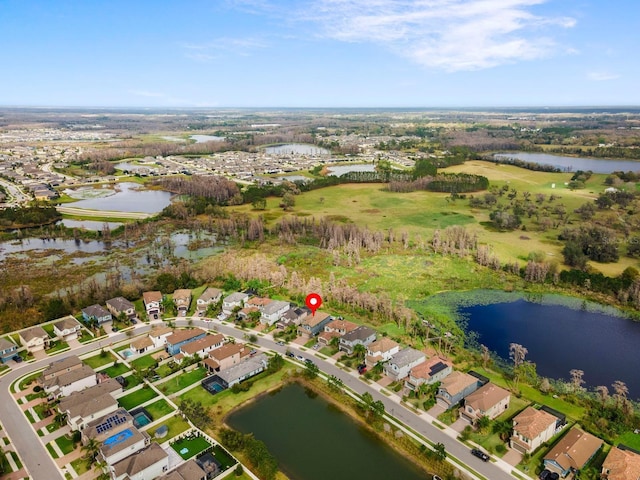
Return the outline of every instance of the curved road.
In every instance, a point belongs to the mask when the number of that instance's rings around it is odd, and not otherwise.
[[[16,379],[43,368],[53,361],[72,355],[81,355],[98,349],[106,345],[127,339],[126,333],[111,334],[108,339],[81,346],[53,357],[22,365],[0,378],[0,418],[11,441],[19,453],[32,479],[37,480],[51,480],[64,478],[38,436],[9,391],[10,386]],[[306,358],[313,358],[323,372],[341,379],[345,385],[358,394],[369,392],[375,399],[383,402],[388,413],[432,442],[444,444],[447,452],[490,480],[511,480],[515,478],[491,462],[484,462],[470,455],[469,448],[448,435],[425,419],[406,409],[349,373],[307,351],[302,353]],[[214,329],[225,335],[242,339],[248,332],[217,321],[194,320],[182,319],[175,319],[176,326],[188,326],[189,322],[205,329]],[[277,352],[284,355],[287,349],[297,345],[279,346],[271,337],[259,337],[256,343],[260,346]],[[153,325],[139,325],[135,330],[136,336],[149,331]]]

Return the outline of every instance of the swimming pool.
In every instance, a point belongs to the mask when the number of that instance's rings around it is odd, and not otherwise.
[[[104,441],[104,445],[108,447],[114,446],[124,441],[134,435],[131,429],[127,429],[109,437]]]
[[[133,423],[136,428],[139,428],[143,426],[148,425],[153,420],[144,412],[140,412],[133,416]]]

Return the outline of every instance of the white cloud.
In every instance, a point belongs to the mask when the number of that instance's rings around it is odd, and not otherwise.
[[[598,71],[600,72],[589,72],[586,77],[590,80],[595,81],[607,81],[614,80],[620,78],[620,76],[621,75],[608,72]]]
[[[572,28],[576,22],[573,18],[557,16],[540,16],[533,13],[533,7],[542,4],[547,0],[316,0],[308,4],[308,8],[298,14],[298,19],[320,25],[322,36],[346,42],[358,42],[378,44],[421,65],[451,71],[483,69],[518,61],[547,57],[560,52],[565,53],[570,49],[559,46],[551,35],[559,29]]]
[[[186,51],[185,56],[190,59],[202,62],[206,62],[221,57],[225,54],[231,54],[239,56],[250,56],[255,50],[262,49],[267,47],[267,43],[257,38],[231,38],[223,37],[201,44],[183,44],[182,46]]]

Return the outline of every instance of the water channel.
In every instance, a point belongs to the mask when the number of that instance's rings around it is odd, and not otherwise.
[[[581,170],[586,171],[590,170],[595,173],[610,173],[614,171],[640,171],[640,161],[609,159],[573,157],[539,153],[516,152],[494,154],[494,157],[505,159],[514,158],[526,162],[530,162],[542,165],[550,165],[561,169],[565,171],[574,171]]]
[[[278,460],[280,468],[291,480],[351,480],[355,479],[382,480],[394,479],[415,480],[429,478],[413,464],[393,450],[368,430],[355,423],[346,415],[321,397],[307,394],[304,387],[292,383],[273,394],[263,396],[253,403],[235,412],[227,418],[227,423],[236,430],[246,433],[252,432],[257,439],[264,441],[270,451]]]
[[[585,386],[592,387],[604,385],[610,389],[613,381],[622,380],[627,384],[631,398],[640,399],[640,378],[636,372],[640,362],[640,323],[621,316],[616,316],[586,308],[571,308],[565,305],[534,302],[522,298],[515,301],[462,307],[459,311],[466,319],[467,329],[478,334],[478,343],[485,345],[503,359],[509,360],[509,345],[516,342],[528,348],[527,359],[536,364],[539,376],[569,380],[570,369],[579,369],[584,371]]]

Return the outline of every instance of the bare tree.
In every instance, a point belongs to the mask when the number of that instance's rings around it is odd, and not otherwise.
[[[510,354],[509,355],[512,360],[513,360],[514,364],[514,369],[521,365],[524,361],[527,353],[528,353],[528,349],[521,345],[516,343],[511,343],[509,349]]]
[[[612,384],[615,394],[613,395],[616,401],[616,407],[619,408],[621,404],[623,404],[626,399],[629,392],[628,388],[624,382],[617,380]]]
[[[574,392],[576,392],[582,390],[582,386],[585,382],[583,378],[584,373],[585,372],[579,369],[573,369],[570,371],[571,381]]]
[[[490,359],[490,352],[487,346],[483,345],[481,345],[482,355],[481,353],[483,368],[487,369],[486,368],[488,363],[489,363]]]
[[[597,386],[595,389],[599,396],[602,403],[602,405],[604,408],[609,397],[609,391],[607,387],[605,386]]]

